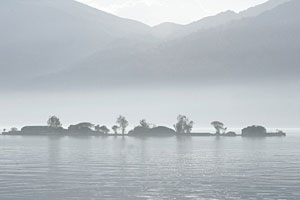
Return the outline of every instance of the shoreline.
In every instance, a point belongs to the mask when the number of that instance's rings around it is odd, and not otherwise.
[[[286,137],[286,134],[271,133],[263,134],[265,135],[253,136],[247,136],[239,134],[233,136],[229,135],[218,135],[211,133],[197,133],[183,134],[167,135],[163,135],[151,134],[147,135],[141,134],[142,135],[134,134],[135,135],[129,134],[107,134],[87,133],[30,133],[24,133],[18,132],[20,133],[14,133],[4,132],[0,135],[5,136],[63,136],[61,137],[68,136],[73,137],[80,136],[86,136],[107,137],[126,137],[145,138],[149,138],[174,137],[227,137],[231,138],[236,137],[242,137],[251,138],[256,137],[260,138],[265,137]]]

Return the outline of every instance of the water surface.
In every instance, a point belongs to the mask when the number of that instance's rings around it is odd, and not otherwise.
[[[127,137],[62,137],[0,136],[0,200],[13,200],[17,199],[28,200],[95,199],[296,199],[300,199],[300,135],[292,134],[284,138],[265,138],[255,139],[238,137],[232,138],[199,137],[187,138],[153,138],[143,139]]]

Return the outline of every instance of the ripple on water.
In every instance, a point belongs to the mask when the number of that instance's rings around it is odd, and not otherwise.
[[[8,200],[13,199],[41,199],[45,200],[70,199],[221,199],[300,199],[300,137],[272,138],[257,140],[238,138],[225,138],[217,140],[213,137],[184,139],[170,138],[151,138],[147,139],[123,138],[103,138],[91,137],[83,139],[67,137],[59,138],[37,137],[7,137],[0,136],[0,199]]]

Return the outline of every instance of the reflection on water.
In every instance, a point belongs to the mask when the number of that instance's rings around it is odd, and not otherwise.
[[[197,137],[191,138],[178,137],[170,138],[158,138],[100,137],[38,137],[0,136],[0,199],[29,199],[55,200],[66,199],[252,199],[300,199],[300,136],[292,135],[285,138],[272,138],[258,139],[237,137],[233,138]]]

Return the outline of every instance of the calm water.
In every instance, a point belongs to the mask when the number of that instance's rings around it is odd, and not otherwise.
[[[233,138],[196,137],[192,138],[155,138],[143,139],[131,138],[71,137],[40,137],[0,136],[0,200],[16,199],[29,200],[59,200],[78,199],[82,200],[97,199],[291,199],[300,200],[300,135],[292,134],[285,138],[248,139],[239,137]]]

